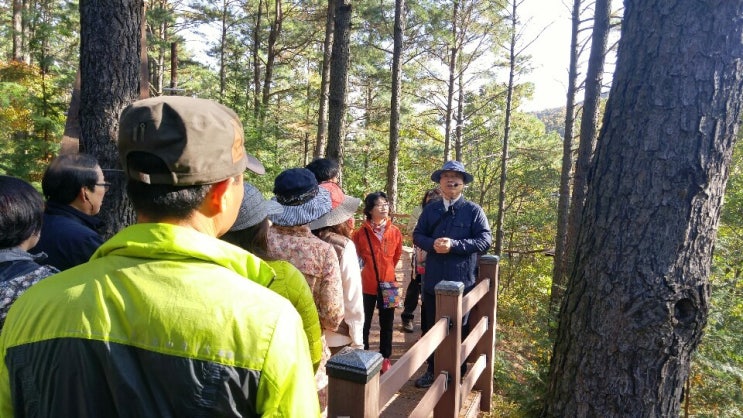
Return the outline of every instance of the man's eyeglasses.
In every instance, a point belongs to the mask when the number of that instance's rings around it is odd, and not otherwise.
[[[101,183],[97,183],[94,185],[104,187],[104,188],[107,192],[111,186],[111,183],[105,182]]]

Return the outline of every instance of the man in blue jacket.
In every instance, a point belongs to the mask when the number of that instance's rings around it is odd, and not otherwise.
[[[465,171],[464,165],[458,161],[449,161],[431,175],[431,180],[439,184],[443,199],[425,206],[413,233],[414,244],[428,252],[426,260],[426,272],[423,282],[423,305],[425,320],[422,327],[424,333],[434,325],[436,312],[434,288],[441,280],[463,282],[465,294],[475,286],[478,255],[487,251],[492,242],[491,231],[485,214],[482,208],[476,204],[465,199],[462,194],[465,185],[473,181],[473,176]],[[423,376],[416,380],[416,387],[430,387],[434,379],[434,364],[432,356],[428,361],[427,370]]]

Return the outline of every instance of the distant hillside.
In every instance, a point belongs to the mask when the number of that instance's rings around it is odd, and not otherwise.
[[[547,134],[554,131],[558,132],[561,137],[564,137],[565,111],[565,107],[558,108],[546,109],[529,113],[532,114],[545,124]],[[601,112],[603,115],[603,109],[609,95],[608,91],[601,94]],[[574,130],[577,136],[580,128],[580,119],[578,118],[575,122]],[[582,102],[578,102],[577,105],[578,109],[582,108]],[[580,115],[580,110],[577,114]],[[601,120],[602,116],[598,119]]]
[[[537,117],[541,121],[545,124],[546,132],[548,133],[554,131],[558,132],[562,138],[564,135],[565,115],[565,107],[558,108],[546,109],[530,113]]]

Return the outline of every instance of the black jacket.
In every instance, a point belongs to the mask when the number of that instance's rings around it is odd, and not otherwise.
[[[48,256],[46,263],[55,267],[62,271],[88,261],[90,257],[104,241],[98,232],[102,224],[98,217],[88,215],[68,205],[63,205],[48,201],[44,216],[40,242],[29,252],[36,254],[43,252]]]

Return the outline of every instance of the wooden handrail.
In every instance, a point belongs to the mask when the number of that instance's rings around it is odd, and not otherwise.
[[[484,370],[485,370],[487,357],[483,354],[478,357],[478,359],[472,366],[466,375],[462,380],[461,391],[462,396],[466,396],[466,394],[470,393],[475,385],[477,380]]]
[[[480,339],[484,336],[488,329],[488,317],[482,317],[474,327],[471,327],[470,332],[467,338],[462,342],[461,347],[460,358],[466,359],[475,348]]]
[[[445,317],[441,317],[434,325],[415,345],[416,349],[408,350],[400,359],[396,361],[394,367],[390,368],[388,372],[381,376],[380,381],[380,404],[385,405],[399,390],[417,370],[422,363],[432,354],[448,334],[449,330],[449,319]]]
[[[431,387],[427,390],[425,394],[414,410],[412,412],[410,416],[412,418],[424,418],[429,416],[445,392],[447,391],[448,387],[449,376],[446,372],[442,372],[437,377]]]
[[[467,313],[471,311],[474,306],[487,294],[490,289],[490,279],[483,279],[469,292],[463,297],[462,305],[462,309],[463,313]]]
[[[433,410],[434,417],[457,417],[463,399],[473,390],[480,391],[480,411],[490,411],[493,391],[493,363],[496,319],[498,258],[494,256],[484,256],[480,258],[478,283],[468,294],[463,296],[464,285],[460,282],[441,282],[436,287],[436,315],[438,319],[430,330],[391,367],[382,377],[379,373],[382,361],[381,353],[346,348],[331,358],[327,365],[329,380],[329,416],[344,416],[370,418],[378,416],[381,408],[388,403],[432,353],[435,358],[435,370],[436,378],[410,416],[415,417],[428,417]],[[468,313],[471,327],[468,337],[462,342],[462,317]],[[462,378],[460,367],[469,356],[472,364],[468,373]]]

